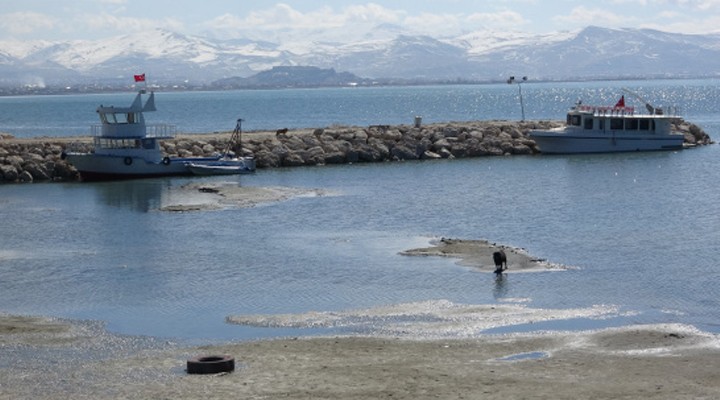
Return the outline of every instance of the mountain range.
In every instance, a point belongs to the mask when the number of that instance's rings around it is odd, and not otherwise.
[[[256,40],[221,40],[187,35],[160,29],[95,41],[27,42],[0,40],[0,87],[95,85],[99,87],[127,86],[135,73],[146,73],[150,84],[206,87],[218,82],[227,83],[229,78],[244,78],[265,84],[257,75],[274,67],[314,67],[339,71],[338,76],[347,73],[347,79],[363,78],[367,81],[391,79],[425,82],[454,81],[504,81],[509,75],[528,76],[534,80],[706,77],[717,77],[720,72],[720,34],[690,35],[643,29],[611,29],[592,26],[578,31],[536,35],[513,32],[476,32],[454,37],[437,38],[396,33],[348,43],[310,42],[300,46]]]

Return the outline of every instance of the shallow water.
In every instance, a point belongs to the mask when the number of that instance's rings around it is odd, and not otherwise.
[[[460,305],[520,303],[532,308],[585,310],[600,307],[617,311],[602,321],[569,314],[556,328],[660,322],[683,322],[711,332],[720,333],[720,260],[716,250],[720,240],[718,145],[677,152],[568,156],[523,156],[263,170],[242,177],[174,178],[102,183],[0,185],[0,303],[4,312],[106,321],[112,332],[198,340],[219,340],[322,333],[381,331],[391,323],[436,320],[425,308],[440,301]],[[575,267],[568,271],[506,274],[502,280],[444,258],[400,256],[398,252],[427,245],[430,239],[441,237],[483,239],[523,248],[536,257]],[[176,189],[185,182],[231,182],[245,186],[317,189],[330,195],[302,197],[255,207],[181,213],[159,211],[176,200]],[[349,311],[348,322],[366,319],[369,323],[324,327],[306,323],[293,326],[227,325],[226,316]],[[717,141],[720,119],[709,110],[716,88],[698,94],[691,113]],[[384,326],[375,307],[414,303],[416,309]],[[697,92],[692,87],[672,97],[685,99]],[[665,83],[668,94],[680,90]]]

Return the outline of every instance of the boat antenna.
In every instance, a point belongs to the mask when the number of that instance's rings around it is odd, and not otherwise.
[[[622,88],[623,91],[630,95],[634,97],[638,100],[644,103],[647,110],[651,115],[653,115],[657,113],[657,109],[654,107],[647,101],[638,94],[626,88]]]

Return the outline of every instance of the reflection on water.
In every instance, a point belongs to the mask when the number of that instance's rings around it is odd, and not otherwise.
[[[495,280],[495,284],[494,288],[493,293],[495,300],[500,300],[506,298],[509,289],[507,280],[508,280],[506,274],[501,273],[496,275]]]
[[[135,180],[89,183],[94,190],[97,198],[97,202],[111,207],[126,208],[136,211],[145,212],[159,208],[162,203],[162,199],[170,186],[170,180],[165,180],[150,179],[146,180]]]

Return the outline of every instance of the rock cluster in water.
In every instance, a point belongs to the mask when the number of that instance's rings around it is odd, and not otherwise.
[[[333,127],[311,131],[279,131],[275,133],[243,133],[242,154],[255,156],[257,168],[391,161],[490,156],[538,154],[539,150],[528,134],[531,129],[545,129],[562,125],[559,121],[479,121],[460,123],[434,124],[422,126],[403,126]],[[79,176],[75,168],[62,159],[61,155],[71,143],[74,151],[91,151],[90,138],[84,138],[73,143],[61,138],[15,139],[8,135],[0,135],[0,183],[47,181],[67,181],[78,180]],[[227,147],[230,134],[182,136],[162,142],[163,150],[171,157],[209,156],[220,153]],[[686,147],[711,144],[711,138],[697,125],[682,121],[674,125],[675,130],[684,133]]]

